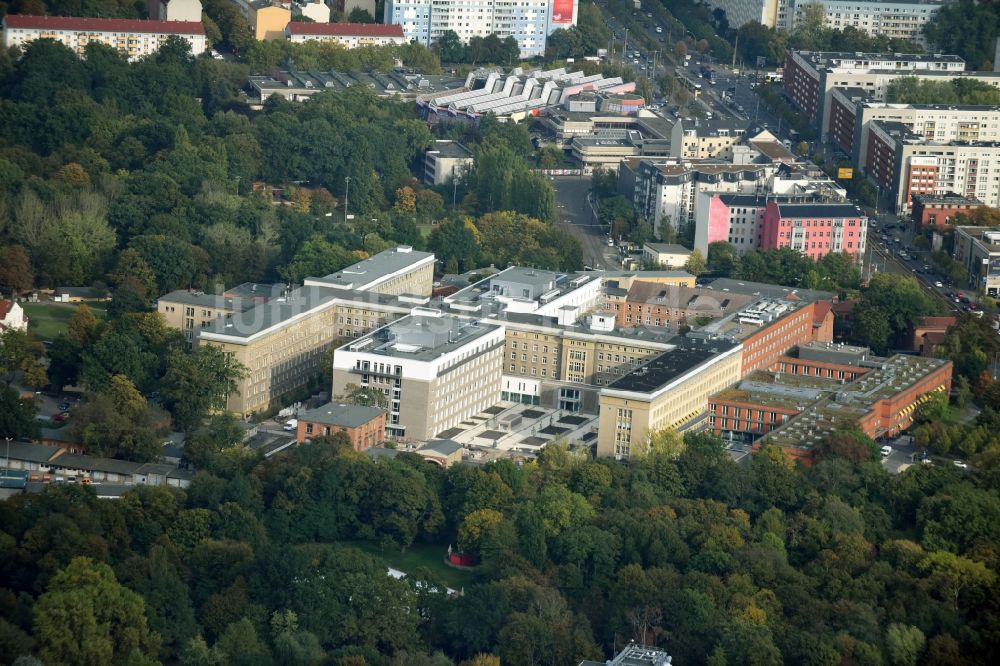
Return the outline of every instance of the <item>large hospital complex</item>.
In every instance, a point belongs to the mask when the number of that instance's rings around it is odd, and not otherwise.
[[[384,394],[385,438],[408,444],[448,438],[480,425],[485,445],[533,414],[549,414],[548,421],[531,427],[523,451],[538,450],[548,434],[568,433],[595,446],[598,455],[625,458],[646,452],[651,433],[661,429],[712,429],[745,442],[755,433],[782,442],[780,431],[811,415],[805,406],[794,415],[780,410],[782,422],[768,421],[766,431],[722,423],[715,412],[731,392],[752,379],[747,399],[767,402],[767,396],[794,394],[804,368],[834,367],[804,360],[815,345],[833,345],[832,293],[720,279],[697,287],[693,276],[683,271],[600,271],[564,273],[514,266],[464,286],[434,294],[434,255],[400,246],[323,277],[307,278],[302,286],[244,284],[216,295],[187,291],[171,292],[158,299],[158,311],[194,345],[218,345],[248,369],[228,403],[230,411],[245,416],[274,408],[282,398],[315,382],[332,349],[332,397],[343,397],[351,384]],[[895,361],[866,356],[840,361],[835,375],[811,378],[835,382],[893,374],[883,389],[886,407],[875,417],[864,414],[844,425],[861,427],[873,437],[892,434],[907,426],[917,403],[929,392],[950,388],[950,362],[905,365],[903,383],[888,369]],[[765,389],[753,378],[761,374],[786,387]],[[838,391],[832,387],[807,391],[813,401]]]

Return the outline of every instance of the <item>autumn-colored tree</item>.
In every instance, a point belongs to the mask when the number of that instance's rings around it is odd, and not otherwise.
[[[57,174],[57,178],[61,181],[67,184],[79,187],[88,187],[90,184],[90,178],[83,166],[78,163],[71,162],[60,168]]]
[[[299,187],[295,189],[291,196],[292,208],[299,213],[307,213],[310,211],[310,207],[312,196],[311,192],[307,189]]]
[[[404,186],[395,190],[395,202],[393,208],[393,212],[400,215],[412,215],[416,213],[416,205],[417,201],[416,194],[412,188],[408,186]]]

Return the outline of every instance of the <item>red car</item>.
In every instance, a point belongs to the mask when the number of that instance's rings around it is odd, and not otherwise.
[[[70,416],[69,412],[64,411],[53,416],[52,420],[56,422],[63,422],[67,420]]]

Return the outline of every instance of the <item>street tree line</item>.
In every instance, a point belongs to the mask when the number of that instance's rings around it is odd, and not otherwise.
[[[0,502],[0,599],[0,660],[32,655],[49,663],[232,663],[418,665],[480,664],[545,665],[604,659],[629,640],[665,648],[678,662],[722,664],[838,663],[935,665],[991,662],[996,656],[997,549],[1000,545],[996,442],[979,449],[974,476],[948,466],[919,466],[890,476],[879,462],[875,444],[859,433],[840,430],[817,444],[815,466],[793,465],[780,449],[765,447],[746,465],[736,464],[715,437],[690,434],[629,463],[591,459],[554,442],[523,467],[508,461],[443,469],[407,452],[376,462],[352,450],[343,435],[285,452],[265,462],[234,447],[204,452],[203,466],[188,489],[138,487],[116,502],[99,501],[90,487],[61,486]],[[352,547],[360,542],[388,552],[430,543],[443,554],[449,544],[477,557],[480,564],[456,596],[431,569],[413,570],[404,581],[389,577],[381,560]]]

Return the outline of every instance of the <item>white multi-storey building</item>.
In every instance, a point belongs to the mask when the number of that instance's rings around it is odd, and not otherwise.
[[[758,22],[765,26],[791,31],[797,27],[807,6],[817,4],[823,6],[826,27],[842,30],[850,26],[874,36],[883,34],[891,38],[921,40],[921,28],[934,16],[946,0],[708,0],[708,5],[725,11],[730,26],[735,28],[751,22]]]
[[[202,4],[200,0],[148,0],[147,9],[150,19],[169,21],[184,21],[201,22],[202,12]]]
[[[867,135],[865,160],[861,165],[866,175],[877,184],[883,193],[890,192],[896,211],[901,214],[909,212],[914,195],[942,195],[949,192],[976,199],[989,206],[1000,206],[1000,142],[971,140],[938,142],[928,140],[905,125],[895,121],[875,121],[870,123]]]
[[[333,395],[344,393],[348,383],[385,392],[388,412],[387,434],[396,438],[410,440],[427,440],[499,402],[505,337],[504,325],[462,319],[433,310],[418,308],[410,315],[336,349],[333,362]]]
[[[387,0],[385,4],[384,23],[401,25],[408,40],[415,40],[429,46],[448,31],[454,31],[465,44],[474,36],[484,37],[493,34],[501,38],[514,37],[519,45],[521,58],[530,58],[544,54],[547,35],[559,28],[568,28],[576,24],[578,0],[521,0],[517,2],[496,2],[492,0]]]
[[[790,0],[708,0],[709,6],[725,11],[728,23],[731,27],[736,28],[748,23],[756,22],[769,27],[781,27],[784,23],[787,10]]]
[[[48,38],[62,43],[81,56],[88,43],[101,43],[116,49],[130,60],[135,60],[154,53],[169,38],[175,36],[190,42],[192,55],[200,55],[206,50],[206,38],[202,22],[178,21],[161,21],[21,15],[7,15],[3,20],[3,48],[21,47],[37,39]]]
[[[390,25],[351,23],[320,23],[290,22],[285,29],[285,33],[288,40],[295,43],[299,43],[307,41],[324,41],[335,42],[347,48],[355,48],[361,46],[375,46],[407,43],[401,27],[397,25]]]
[[[785,23],[778,23],[776,27],[783,27],[789,30],[795,30],[807,5],[818,3],[825,9],[825,22],[827,27],[841,30],[847,27],[853,27],[872,36],[883,35],[894,38],[922,41],[922,28],[938,11],[945,4],[944,0],[787,0],[787,9],[783,13]]]

